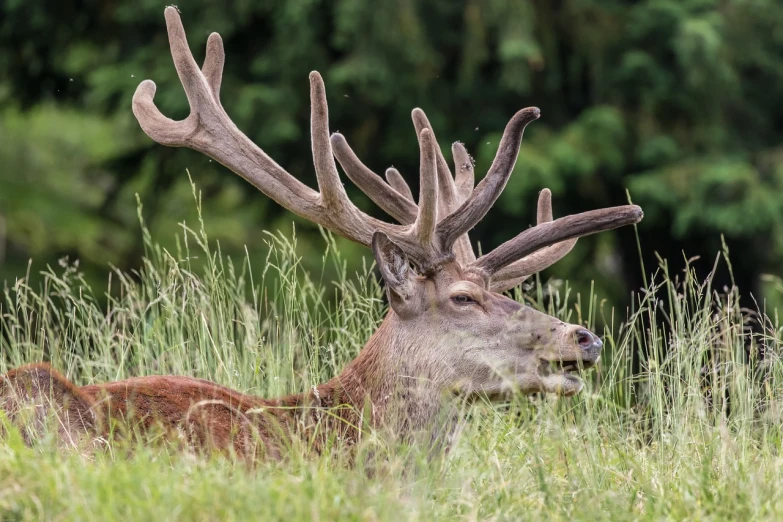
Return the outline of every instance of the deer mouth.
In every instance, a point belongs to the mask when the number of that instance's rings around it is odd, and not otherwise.
[[[584,370],[594,367],[600,358],[600,354],[594,357],[587,357],[566,359],[561,357],[540,357],[539,372],[543,375],[547,375],[555,373],[578,375]]]
[[[596,365],[597,360],[593,361],[589,360],[550,360],[545,362],[548,363],[550,370],[554,370],[555,373],[579,374],[582,370],[586,370]]]
[[[580,359],[565,360],[563,359],[541,359],[539,366],[539,375],[542,385],[542,391],[564,396],[571,396],[577,394],[582,388],[584,384],[580,375],[582,371],[595,366],[598,359],[597,356],[594,360]]]

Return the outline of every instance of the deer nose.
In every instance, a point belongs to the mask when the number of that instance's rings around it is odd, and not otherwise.
[[[577,343],[584,351],[597,352],[601,349],[603,344],[600,338],[591,332],[585,329],[580,329],[575,334]]]

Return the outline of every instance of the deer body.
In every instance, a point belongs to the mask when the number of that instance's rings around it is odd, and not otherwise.
[[[204,66],[199,69],[190,53],[176,7],[165,10],[173,60],[191,105],[191,115],[179,123],[164,117],[152,103],[156,85],[148,80],[139,85],[132,106],[144,132],[161,144],[194,148],[220,161],[284,207],[354,241],[371,247],[386,288],[391,311],[360,353],[339,375],[304,393],[271,400],[246,395],[205,380],[173,376],[150,376],[78,388],[45,364],[22,367],[0,377],[0,408],[18,422],[25,407],[31,405],[38,426],[44,411],[54,411],[62,419],[57,432],[64,442],[80,434],[103,437],[114,421],[139,429],[162,428],[195,446],[230,451],[249,458],[280,457],[297,436],[320,452],[336,437],[349,444],[357,442],[367,427],[409,439],[421,434],[431,441],[449,442],[461,402],[479,396],[495,399],[512,392],[574,395],[583,387],[577,372],[596,363],[600,355],[601,339],[579,325],[570,325],[525,306],[500,294],[569,253],[578,237],[641,221],[641,208],[632,205],[606,208],[553,220],[550,192],[545,189],[539,194],[537,224],[477,260],[467,234],[492,206],[511,175],[525,126],[540,116],[537,108],[522,109],[509,121],[490,171],[475,188],[472,160],[459,142],[452,147],[456,171],[453,176],[422,110],[412,111],[421,154],[421,190],[417,203],[399,171],[387,169],[385,181],[361,163],[340,134],[329,135],[325,92],[321,76],[312,72],[310,82],[313,158],[320,191],[316,192],[292,177],[235,127],[218,100],[224,55],[219,35],[210,35]],[[366,215],[351,203],[340,180],[335,158],[351,180],[400,224],[385,223]]]

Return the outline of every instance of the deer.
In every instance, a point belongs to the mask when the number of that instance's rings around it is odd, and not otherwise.
[[[508,121],[491,167],[476,185],[473,161],[462,143],[453,143],[454,174],[444,156],[425,113],[418,108],[411,111],[420,153],[420,189],[417,201],[399,171],[389,167],[384,178],[363,164],[340,133],[330,134],[324,81],[318,72],[310,73],[311,145],[318,191],[297,180],[238,129],[222,107],[220,92],[225,55],[220,35],[210,34],[202,68],[193,59],[177,7],[166,7],[165,13],[171,56],[192,111],[186,119],[177,122],[164,116],[153,102],[156,86],[151,79],[141,82],[132,99],[132,110],[142,130],[155,142],[170,147],[187,147],[215,159],[286,209],[338,235],[370,248],[385,287],[389,311],[358,355],[337,376],[305,392],[274,399],[257,398],[203,379],[181,376],[141,376],[115,382],[77,386],[44,362],[23,366],[0,376],[0,411],[14,423],[20,423],[25,409],[29,411],[25,440],[32,441],[47,411],[57,414],[56,436],[65,445],[82,436],[104,438],[113,422],[145,430],[161,427],[195,447],[233,453],[247,459],[282,458],[292,439],[310,436],[314,452],[324,452],[335,439],[354,446],[366,429],[384,430],[404,440],[421,433],[432,441],[447,440],[454,433],[456,402],[479,398],[497,401],[516,393],[573,396],[583,389],[582,372],[599,362],[603,340],[583,326],[565,323],[503,294],[568,254],[580,237],[641,222],[643,210],[634,204],[610,207],[554,219],[550,191],[543,188],[537,201],[537,224],[477,258],[468,233],[487,214],[503,190],[513,170],[526,126],[540,117],[539,108],[522,108]],[[338,171],[338,162],[347,177],[397,223],[386,222],[370,216],[350,202]]]

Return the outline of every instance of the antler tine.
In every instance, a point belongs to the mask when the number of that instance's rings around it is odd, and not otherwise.
[[[432,135],[433,142],[435,146],[438,188],[438,212],[440,221],[446,219],[461,203],[455,181],[435,137],[432,127],[423,109],[417,108],[412,111],[412,119],[418,136],[420,137],[423,130],[428,129]],[[443,245],[446,251],[451,249],[460,263],[467,264],[472,263],[476,258],[467,233],[462,234],[451,243]],[[471,182],[470,190],[474,189]],[[467,184],[465,179],[462,184]]]
[[[173,120],[163,115],[154,103],[154,96],[156,92],[156,84],[150,80],[145,80],[137,87],[132,100],[132,110],[144,132],[155,141],[163,145],[175,147],[184,145],[186,138],[194,133],[198,125],[197,121],[190,117],[180,121]]]
[[[422,244],[431,244],[437,223],[439,194],[438,187],[439,181],[437,175],[437,159],[435,138],[430,129],[423,128],[419,137],[420,151],[420,192],[418,214],[414,227],[414,234]]]
[[[394,167],[390,167],[385,171],[386,179],[390,186],[396,190],[397,192],[408,200],[412,202],[414,201],[412,192],[409,186],[398,170]]]
[[[553,221],[553,214],[551,198],[551,192],[548,188],[544,188],[539,194],[537,209],[537,224],[549,222]]]
[[[432,126],[423,110],[419,108],[414,108],[411,115],[417,137],[420,138],[424,129],[428,129],[432,136],[436,151],[436,162],[438,181],[438,186],[439,214],[443,217],[447,216],[456,209],[458,205],[457,198],[457,192],[453,176],[437,142]]]
[[[569,253],[575,245],[578,238],[573,238],[544,248],[512,263],[498,271],[491,279],[491,289],[496,292],[502,292],[510,289],[520,284],[533,274],[541,271],[555,263]],[[544,188],[539,195],[537,211],[537,224],[551,222],[553,218],[550,189]]]
[[[225,54],[222,39],[218,33],[212,32],[208,39],[205,60],[203,65],[201,71],[214,95],[215,100],[220,104],[220,91],[225,60]]]
[[[309,76],[310,80],[311,114],[311,130],[312,150],[317,180],[322,201],[326,207],[334,209],[348,201],[345,189],[340,179],[335,162],[329,134],[328,121],[328,107],[323,80],[318,72],[312,71]]]
[[[459,142],[452,143],[452,155],[455,165],[455,178],[457,205],[463,204],[470,196],[474,188],[474,166],[473,161],[463,144]],[[464,264],[470,264],[477,260],[467,232],[460,236],[455,242],[453,248],[460,262]]]
[[[642,209],[635,205],[627,205],[590,211],[557,219],[553,221],[537,225],[524,231],[518,235],[477,260],[474,266],[483,270],[491,276],[514,261],[531,254],[545,247],[567,240],[605,231],[640,222],[643,216]]]
[[[469,197],[473,190],[475,181],[474,163],[472,158],[467,151],[463,143],[459,142],[452,143],[452,154],[455,165],[455,178],[458,200],[460,204],[464,203]]]
[[[342,167],[347,176],[378,206],[403,225],[411,224],[415,221],[417,214],[417,207],[412,197],[408,198],[398,190],[388,184],[374,172],[363,164],[350,147],[342,134],[334,132],[330,139],[335,157]],[[410,189],[398,173],[396,174],[410,193]]]
[[[439,224],[438,231],[439,240],[444,248],[450,247],[463,234],[467,233],[471,229],[483,218],[500,195],[506,184],[515,164],[524,130],[527,125],[541,116],[538,108],[532,107],[518,111],[506,126],[495,158],[485,178],[479,183],[465,202]]]
[[[190,51],[185,32],[177,8],[166,8],[165,13],[171,53],[175,67],[186,94],[188,101],[191,106],[199,102],[198,97],[203,89],[205,78]],[[221,61],[210,56],[209,63]],[[216,49],[208,47],[208,51]],[[215,68],[210,64],[210,69]]]

